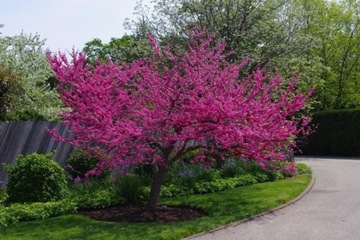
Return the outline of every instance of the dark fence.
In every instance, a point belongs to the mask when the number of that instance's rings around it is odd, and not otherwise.
[[[39,153],[48,153],[55,150],[56,154],[54,160],[64,167],[66,159],[72,151],[73,147],[65,143],[56,141],[46,130],[47,128],[51,129],[56,127],[62,136],[69,137],[68,127],[60,122],[36,121],[22,121],[20,122],[6,122],[0,124],[0,164],[1,162],[0,171],[0,187],[4,188],[6,185],[8,177],[2,166],[3,163],[13,163],[20,154],[27,154],[36,152]]]

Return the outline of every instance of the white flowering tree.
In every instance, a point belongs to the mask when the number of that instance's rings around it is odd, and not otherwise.
[[[53,75],[45,55],[44,44],[45,40],[42,40],[38,34],[32,35],[28,35],[24,33],[14,36],[3,36],[0,31],[0,120],[15,119],[24,118],[25,113],[43,117],[50,120],[56,111],[57,112],[61,105],[60,99],[58,93],[49,86],[48,79]]]

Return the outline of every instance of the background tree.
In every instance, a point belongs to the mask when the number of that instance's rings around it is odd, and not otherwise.
[[[86,54],[87,58],[90,63],[94,65],[97,60],[106,61],[109,57],[112,61],[116,61],[120,63],[125,62],[129,63],[134,60],[138,59],[142,57],[149,56],[151,52],[151,48],[146,39],[138,38],[134,35],[126,35],[121,38],[111,38],[110,43],[104,43],[99,39],[94,39],[86,43],[83,50]]]
[[[6,37],[0,36],[0,79],[2,88],[1,97],[6,102],[2,102],[1,108],[3,111],[2,119],[18,119],[24,112],[30,112],[34,115],[41,116],[45,118],[52,118],[62,105],[58,94],[55,90],[50,88],[47,80],[53,75],[43,49],[44,41],[40,39],[39,35],[27,35],[22,32],[19,36]]]
[[[101,156],[96,168],[87,174],[98,174],[105,168],[113,168],[124,165],[133,165],[144,163],[153,165],[155,170],[148,205],[150,209],[154,209],[160,192],[160,188],[170,165],[177,161],[187,153],[196,149],[201,153],[195,160],[207,165],[212,160],[204,157],[206,152],[221,156],[232,155],[254,159],[263,167],[272,162],[284,159],[283,150],[295,144],[293,140],[299,132],[298,126],[305,126],[309,121],[296,119],[293,114],[303,108],[308,97],[294,91],[296,82],[292,82],[286,89],[282,88],[279,74],[270,79],[260,68],[238,82],[240,69],[248,63],[247,59],[240,64],[229,63],[224,44],[214,42],[214,36],[196,28],[190,35],[186,52],[173,51],[169,46],[162,48],[150,37],[154,52],[153,56],[120,66],[110,61],[105,63],[99,62],[94,66],[86,65],[86,56],[73,53],[70,63],[64,55],[49,56],[49,60],[60,84],[59,88],[64,102],[71,110],[63,114],[65,121],[71,128],[76,137],[72,139],[65,139],[52,130],[53,135],[58,139],[97,153]],[[104,147],[99,150],[95,145]]]
[[[236,54],[232,56],[232,60],[239,61],[245,56],[249,56],[253,64],[247,70],[254,70],[258,65],[265,66],[270,70],[275,69],[283,75],[285,82],[289,80],[294,72],[299,74],[299,85],[306,90],[310,86],[316,86],[317,91],[314,95],[317,101],[316,110],[359,107],[359,85],[358,81],[359,71],[359,2],[355,0],[342,0],[338,1],[324,0],[266,0],[155,0],[153,12],[140,4],[137,9],[138,21],[126,24],[136,32],[151,31],[163,43],[169,42],[184,46],[183,39],[187,39],[186,30],[195,25],[206,27],[217,34],[218,39],[227,42],[228,50],[233,49]]]
[[[21,87],[20,82],[16,81],[17,77],[10,72],[9,70],[2,66],[0,66],[0,121],[3,121],[7,119],[7,115],[16,100],[16,97],[20,95],[21,91]]]
[[[316,43],[312,36],[303,31],[304,26],[298,23],[308,16],[307,9],[303,9],[303,1],[273,0],[269,1],[257,0],[156,0],[153,13],[146,10],[145,6],[139,5],[137,9],[138,21],[126,24],[136,32],[140,30],[150,31],[158,39],[166,42],[169,38],[173,39],[177,36],[186,36],[186,31],[196,25],[206,28],[210,31],[216,33],[218,40],[225,41],[228,50],[236,51],[231,57],[235,61],[239,61],[245,57],[249,57],[252,62],[251,69],[255,69],[258,65],[262,67],[267,66],[269,70],[274,68],[289,74],[288,68],[307,70],[303,62],[309,62],[308,53],[310,48]],[[313,66],[321,65],[320,59],[314,57],[308,65]],[[312,79],[314,85],[321,83],[319,79]],[[302,75],[311,75],[303,71]],[[289,61],[289,66],[283,65]]]
[[[322,71],[325,86],[320,93],[319,99],[321,103],[320,109],[334,108],[337,109],[341,108],[358,107],[360,106],[359,84],[360,62],[360,2],[351,0],[342,0],[344,1],[328,2],[322,7],[322,11],[315,15],[319,30],[315,31],[320,40],[313,52],[322,58],[323,64],[327,67],[326,71]]]

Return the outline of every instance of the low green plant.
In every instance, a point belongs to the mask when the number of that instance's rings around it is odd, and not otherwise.
[[[265,172],[256,172],[251,175],[256,179],[257,182],[261,183],[270,181],[272,179],[269,175],[269,173]]]
[[[209,182],[220,178],[220,174],[219,170],[212,167],[204,167],[199,165],[195,165],[195,182],[201,182],[205,181]]]
[[[122,197],[118,195],[116,190],[112,184],[109,179],[101,180],[103,179],[92,179],[85,182],[74,184],[70,184],[70,194],[69,199],[76,204],[79,209],[95,208],[102,208],[117,204],[121,204],[125,202],[125,201]]]
[[[207,212],[208,216],[188,221],[169,223],[138,223],[116,222],[116,223],[97,221],[80,215],[69,215],[48,219],[20,223],[2,228],[0,232],[0,239],[24,239],[31,240],[54,239],[101,239],[105,240],[116,239],[141,239],[145,240],[156,239],[182,239],[191,235],[218,228],[223,225],[256,215],[274,208],[287,202],[293,199],[306,189],[311,179],[310,175],[305,174],[297,177],[290,180],[286,179],[281,181],[262,183],[205,195],[194,195],[160,200],[160,204],[175,206],[189,206],[198,208]]]
[[[166,177],[165,184],[171,184],[185,186],[189,188],[193,187],[196,182],[207,181],[212,181],[216,179],[220,178],[220,174],[219,170],[211,167],[205,167],[200,164],[190,164],[184,161],[180,161],[172,165]]]
[[[228,168],[224,168],[231,173],[232,171],[235,176],[240,175],[247,173],[253,176],[256,180],[256,181],[260,183],[270,181],[274,181],[282,179],[284,179],[284,176],[282,171],[280,171],[280,166],[276,165],[277,164],[282,164],[282,162],[277,162],[276,161],[275,165],[270,164],[265,168],[261,168],[263,167],[259,166],[258,162],[252,160],[232,159],[233,163],[229,164]]]
[[[39,154],[35,153],[26,155],[20,155],[13,165],[5,165],[5,169],[9,174],[9,179],[7,187],[7,191],[8,195],[7,202],[12,203],[22,203],[41,202],[56,201],[64,198],[67,193],[67,183],[64,170],[54,161],[52,159],[55,153],[53,152],[48,154]]]
[[[32,220],[45,218],[57,216],[66,214],[75,213],[77,208],[75,203],[71,201],[65,200],[61,200],[63,201],[47,202],[43,203],[41,202],[26,204],[20,204],[18,203],[12,204],[6,207],[0,207],[0,226],[5,226],[22,221]]]
[[[161,188],[160,196],[163,198],[167,198],[176,197],[194,194],[203,194],[216,192],[238,187],[243,186],[254,184],[258,182],[254,176],[250,174],[243,174],[237,177],[229,178],[216,178],[209,181],[195,181],[190,188],[190,186],[181,185],[172,183],[163,185]]]
[[[244,161],[243,161],[240,159],[231,158],[224,161],[224,162],[221,166],[220,171],[221,169],[220,173],[223,178],[230,178],[235,177],[244,173],[245,168],[244,165]]]
[[[0,189],[0,204],[3,204],[6,200],[8,196],[5,190],[1,188]]]
[[[126,174],[128,175],[121,176],[116,179],[114,187],[115,187],[117,195],[121,196],[125,201],[125,203],[129,204],[133,204],[138,203],[143,200],[144,195],[142,179],[138,175],[132,174]]]
[[[185,186],[178,185],[172,184],[162,185],[161,188],[160,197],[163,198],[167,198],[176,197],[194,194],[193,188],[189,188]],[[148,187],[145,188],[147,192],[150,192],[150,188]]]
[[[312,173],[312,169],[310,167],[303,163],[300,163],[296,164],[297,173],[300,175],[305,174],[310,174]]]

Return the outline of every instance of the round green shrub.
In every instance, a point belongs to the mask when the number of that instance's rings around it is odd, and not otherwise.
[[[95,167],[99,160],[95,155],[84,150],[79,148],[77,148],[66,161],[67,166],[66,169],[70,176],[74,179],[78,178],[82,180],[85,178],[85,174],[89,171],[95,168]]]
[[[9,175],[9,179],[7,187],[7,191],[8,195],[7,202],[13,203],[16,202],[22,203],[55,201],[65,198],[67,191],[67,182],[64,170],[54,161],[52,159],[55,153],[52,153],[46,154],[39,154],[35,153],[23,156],[21,154],[13,165],[7,165],[5,168]]]

